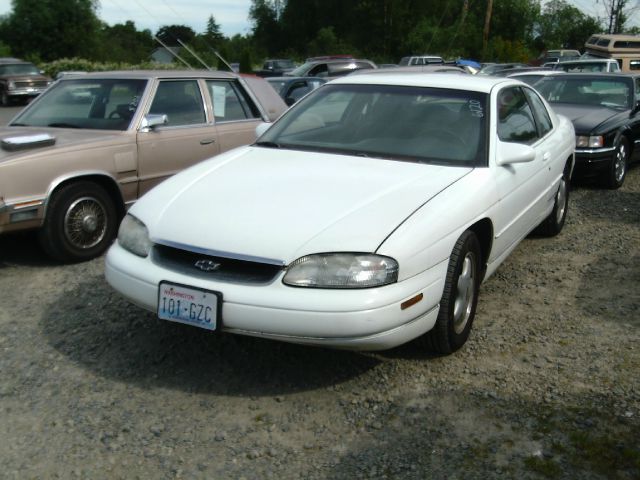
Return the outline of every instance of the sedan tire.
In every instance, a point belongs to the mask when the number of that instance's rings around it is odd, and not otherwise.
[[[98,256],[103,253],[111,243],[116,234],[118,218],[113,201],[104,188],[93,182],[84,181],[66,185],[54,194],[49,204],[46,217],[42,227],[39,232],[39,239],[43,248],[49,256],[62,262],[84,261]]]
[[[436,323],[432,330],[425,335],[425,341],[430,350],[442,354],[449,354],[459,349],[466,342],[471,329],[476,309],[481,278],[481,251],[479,242],[476,235],[472,231],[466,230],[457,241],[452,252],[449,262],[444,290]]]
[[[538,226],[534,232],[534,234],[550,237],[558,235],[561,231],[565,223],[568,209],[570,185],[570,181],[568,167],[567,167],[561,178],[557,193],[556,194],[553,209],[547,218]]]
[[[625,137],[621,137],[616,148],[614,157],[608,169],[607,177],[605,179],[606,186],[611,189],[618,189],[623,185],[626,174],[630,150],[629,149],[629,143]]]

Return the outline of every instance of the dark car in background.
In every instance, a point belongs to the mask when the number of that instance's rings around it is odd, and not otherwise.
[[[312,77],[270,77],[266,79],[269,83],[283,99],[288,106],[291,106],[308,93],[314,90],[328,81],[326,78]]]
[[[286,74],[287,76],[312,77],[331,78],[343,76],[358,70],[373,69],[377,68],[376,64],[371,61],[363,59],[345,58],[332,58],[330,59],[309,61],[297,68]]]
[[[640,149],[635,148],[640,139],[640,75],[593,73],[595,74],[566,73],[547,76],[533,85],[537,89],[556,112],[570,119],[574,125],[576,136],[576,175],[594,176],[605,186],[613,189],[621,187],[625,178],[628,164],[640,157]]]
[[[29,101],[44,91],[52,83],[50,78],[44,75],[34,64],[15,58],[0,58],[0,105],[7,106],[12,102],[18,100]]]
[[[269,59],[264,62],[262,69],[255,72],[254,73],[259,76],[264,77],[276,77],[281,76],[293,70],[296,66],[294,62],[290,59]]]

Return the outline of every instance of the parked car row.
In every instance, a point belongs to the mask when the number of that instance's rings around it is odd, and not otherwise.
[[[510,76],[470,75],[455,65],[435,64],[381,69],[363,68],[326,83],[327,77],[291,76],[264,78],[219,72],[120,72],[65,75],[0,131],[0,233],[36,228],[43,247],[54,259],[76,261],[96,257],[111,245],[106,260],[106,279],[117,291],[160,318],[206,329],[313,345],[366,350],[387,349],[420,337],[431,351],[448,354],[462,347],[471,332],[480,286],[530,232],[557,236],[566,221],[571,175],[587,173],[597,164],[609,188],[621,186],[628,162],[637,157],[639,81],[634,75],[566,73],[547,69],[532,87],[514,76],[536,73],[523,70]],[[310,59],[306,73],[323,64],[327,72],[342,72],[340,65],[359,63],[355,58]]]

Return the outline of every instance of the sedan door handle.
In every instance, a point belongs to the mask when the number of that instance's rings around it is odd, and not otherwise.
[[[543,155],[543,161],[547,161],[549,160],[551,156],[549,152],[545,152]]]
[[[200,143],[202,145],[208,145],[214,143],[215,143],[215,139],[204,139],[206,140],[201,140]]]

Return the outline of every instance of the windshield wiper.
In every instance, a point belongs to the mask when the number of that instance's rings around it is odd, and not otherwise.
[[[73,124],[61,122],[55,122],[47,125],[49,127],[68,128],[81,128],[80,126]]]
[[[261,142],[256,142],[255,145],[270,148],[274,148],[278,149],[282,148],[282,145],[278,143],[269,141],[259,141]]]
[[[12,123],[8,126],[30,126],[30,125],[23,123]]]

